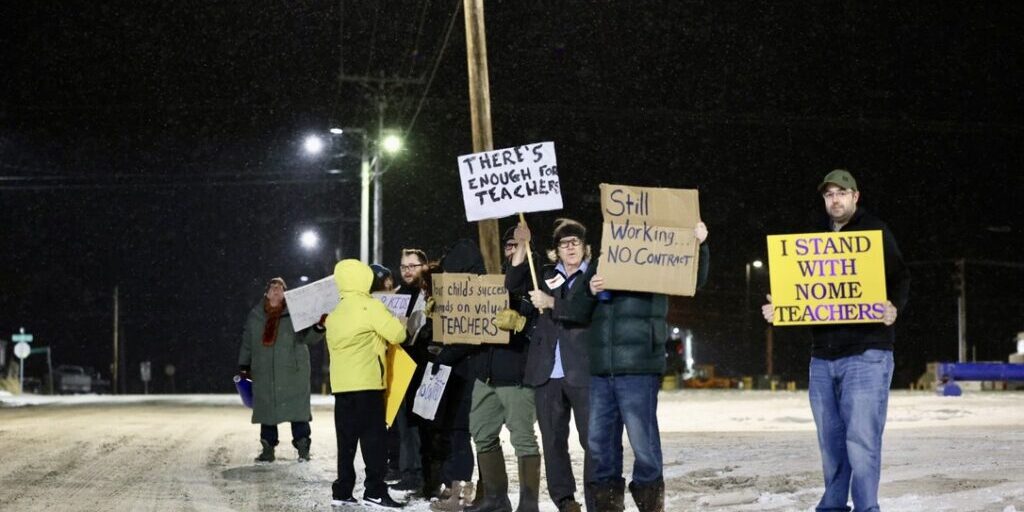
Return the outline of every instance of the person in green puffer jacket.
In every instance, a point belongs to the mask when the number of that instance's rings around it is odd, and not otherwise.
[[[261,452],[256,460],[259,464],[275,461],[275,447],[279,442],[277,424],[291,422],[292,442],[298,451],[299,462],[309,460],[311,411],[310,402],[310,361],[309,346],[322,342],[324,338],[322,325],[317,325],[295,333],[284,297],[286,283],[279,277],[269,281],[261,302],[252,308],[245,322],[238,363],[241,376],[253,379],[253,404],[252,423],[261,425]]]
[[[583,276],[589,283],[588,293],[578,294],[572,300],[573,315],[580,320],[590,322],[587,338],[591,372],[588,452],[592,454],[595,468],[588,483],[598,509],[603,512],[621,512],[624,508],[625,481],[622,476],[622,434],[625,429],[635,456],[633,480],[628,486],[640,512],[664,512],[664,488],[662,455],[657,417],[657,397],[665,367],[665,343],[668,337],[667,316],[670,298],[662,294],[604,290],[604,280],[595,264],[592,270]],[[709,248],[704,242],[708,232],[704,223],[698,223],[693,232],[699,245],[697,288],[704,286],[708,276]]]

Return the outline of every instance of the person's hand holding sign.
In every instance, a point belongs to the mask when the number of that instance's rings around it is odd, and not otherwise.
[[[772,298],[770,294],[766,296],[768,302],[761,307],[762,314],[767,323],[773,323],[774,315],[774,311],[772,303]]]
[[[605,290],[604,285],[604,279],[599,275],[595,274],[592,278],[589,284],[592,294],[596,295]]]
[[[532,303],[538,310],[553,309],[554,303],[553,297],[542,291],[538,290],[533,290],[529,292],[530,299]]]
[[[708,230],[704,222],[698,222],[694,229],[694,234],[699,244],[704,242],[708,235]]]
[[[531,239],[531,232],[527,224],[521,221],[516,226],[513,234],[513,238],[515,245],[515,249],[512,255],[511,264],[516,267],[526,261]]]
[[[887,301],[884,314],[882,320],[884,325],[889,326],[893,325],[896,319],[897,315],[897,310],[891,301]]]

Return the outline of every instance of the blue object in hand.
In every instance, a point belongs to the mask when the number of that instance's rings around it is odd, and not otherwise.
[[[252,380],[236,374],[233,378],[235,385],[243,404],[250,409],[253,407],[253,403]]]

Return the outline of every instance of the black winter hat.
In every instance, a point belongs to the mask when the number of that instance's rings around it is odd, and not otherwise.
[[[506,229],[501,238],[501,243],[504,244],[509,241],[514,239],[514,234],[516,226],[514,225]]]
[[[575,236],[582,241],[586,241],[586,229],[584,225],[574,220],[566,218],[560,218],[555,220],[553,231],[553,246],[557,247],[561,239],[568,237]]]

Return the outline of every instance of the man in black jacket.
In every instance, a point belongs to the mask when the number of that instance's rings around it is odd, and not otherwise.
[[[521,326],[512,333],[508,345],[487,344],[483,345],[447,345],[437,359],[444,365],[460,359],[466,354],[473,354],[469,364],[473,377],[469,426],[476,449],[481,481],[484,492],[481,500],[465,508],[465,512],[512,512],[508,494],[508,478],[499,434],[503,426],[509,430],[510,438],[518,460],[520,495],[516,512],[538,512],[540,455],[534,430],[535,416],[534,389],[522,385],[529,341],[528,328]],[[485,272],[483,260],[478,247],[469,240],[459,240],[449,250],[443,264],[445,271],[457,271],[481,274]],[[531,305],[520,297],[510,295],[510,305],[529,317]],[[511,247],[506,247],[506,258],[511,256]]]
[[[590,372],[586,336],[588,319],[573,318],[567,305],[575,294],[584,294],[591,274],[590,249],[586,242],[586,228],[579,222],[569,219],[558,219],[555,223],[552,240],[554,248],[549,254],[554,264],[545,266],[539,277],[537,290],[533,290],[529,266],[525,264],[531,236],[529,228],[523,223],[516,228],[514,241],[516,249],[506,276],[506,286],[512,294],[530,295],[532,304],[543,312],[538,318],[527,360],[524,383],[535,388],[536,411],[542,437],[543,451],[549,494],[560,512],[580,512],[581,506],[575,499],[576,481],[573,474],[568,445],[570,418],[574,417],[579,437],[584,450],[584,481],[589,481],[593,469],[586,442],[588,434]],[[588,511],[595,508],[590,488],[585,488],[585,500]]]
[[[817,429],[826,490],[817,507],[817,511],[849,511],[848,500],[851,492],[855,511],[879,511],[877,499],[881,465],[881,445],[893,368],[894,328],[897,312],[903,310],[909,296],[910,276],[894,236],[886,224],[857,206],[860,196],[856,181],[847,170],[833,170],[823,179],[818,188],[824,200],[828,217],[819,230],[842,232],[880,230],[883,236],[886,288],[889,298],[880,323],[825,325],[812,327],[813,340],[809,384],[809,397]],[[770,302],[761,308],[767,322],[774,321],[775,311]]]

